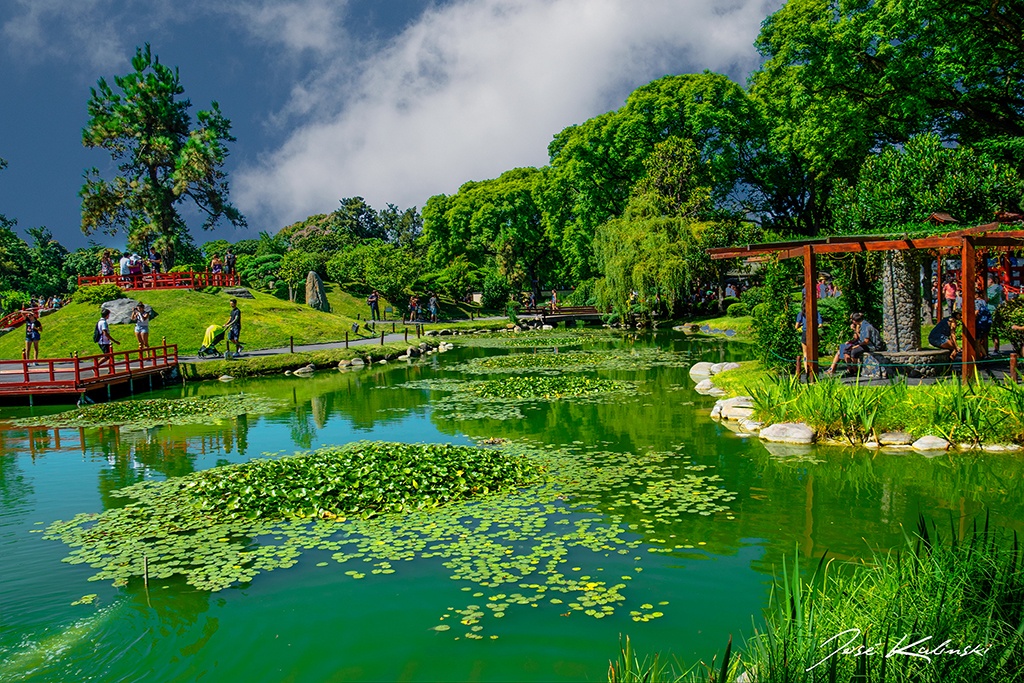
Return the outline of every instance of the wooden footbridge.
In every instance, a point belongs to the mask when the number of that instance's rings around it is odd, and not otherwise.
[[[109,399],[114,389],[134,392],[137,382],[146,382],[146,388],[152,388],[154,379],[161,380],[171,374],[178,365],[178,345],[164,345],[116,352],[109,355],[75,356],[67,358],[41,358],[37,360],[0,360],[0,399],[12,402],[26,401],[31,405],[36,397],[51,396],[79,397],[94,393],[105,393]]]
[[[596,308],[591,306],[563,307],[553,307],[548,306],[525,308],[520,312],[525,315],[537,315],[543,324],[555,325],[562,322],[569,324],[579,321],[590,322],[602,322],[604,314]]]

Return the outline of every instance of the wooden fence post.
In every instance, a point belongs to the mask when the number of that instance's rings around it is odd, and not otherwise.
[[[294,353],[294,336],[290,336],[290,353]]]
[[[345,348],[348,349],[349,347],[349,334],[347,330],[346,329],[345,336]]]
[[[381,345],[383,346],[385,342],[385,332],[383,331],[382,330],[380,340],[381,338]]]

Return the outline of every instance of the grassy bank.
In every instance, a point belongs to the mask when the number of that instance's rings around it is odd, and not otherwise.
[[[793,378],[770,374],[755,361],[742,363],[740,368],[715,375],[711,382],[733,395],[747,394],[753,398],[756,418],[767,423],[803,422],[814,428],[819,439],[833,438],[855,443],[866,441],[883,432],[904,431],[916,437],[931,435],[940,436],[955,444],[1024,443],[1024,387],[1010,382],[977,381],[965,383],[956,378],[939,381],[934,384],[910,386],[901,381],[879,386],[847,385],[836,379],[822,378],[813,383],[802,383]]]
[[[683,325],[689,334],[689,326],[694,325],[701,327],[706,325],[712,329],[723,330],[723,333],[709,333],[703,332],[700,334],[711,334],[717,336],[725,337],[725,330],[733,330],[735,335],[727,338],[732,340],[749,342],[753,340],[753,316],[741,316],[737,317],[721,316],[710,318],[698,318],[681,321],[676,325]]]
[[[304,305],[284,301],[272,296],[253,291],[254,299],[237,299],[243,318],[242,341],[250,350],[288,346],[290,337],[294,336],[296,344],[319,343],[344,339],[346,331],[354,337],[351,325],[357,321],[344,315],[322,313]],[[158,315],[150,324],[150,344],[158,344],[163,336],[171,344],[178,344],[181,353],[192,354],[200,347],[205,329],[210,324],[222,324],[227,321],[230,295],[223,293],[207,294],[189,290],[163,290],[144,292],[127,292],[129,296],[153,307]],[[93,329],[99,318],[99,305],[70,304],[64,308],[42,319],[43,326],[40,355],[52,357],[66,357],[76,351],[83,355],[98,354],[98,349],[92,338]],[[20,329],[0,337],[0,358],[20,358],[24,347],[24,335]],[[115,350],[135,349],[137,345],[132,325],[111,325],[111,335],[122,343]],[[367,336],[362,327],[358,336]]]
[[[204,360],[180,365],[181,374],[188,380],[201,380],[216,379],[225,375],[239,378],[282,373],[287,370],[293,370],[309,365],[314,365],[317,369],[334,368],[340,361],[361,358],[368,363],[375,363],[383,359],[403,354],[409,346],[419,344],[411,339],[409,345],[403,342],[380,345],[364,345],[343,349],[326,349],[321,351],[248,357],[230,360]],[[428,344],[435,348],[438,341],[427,339]]]

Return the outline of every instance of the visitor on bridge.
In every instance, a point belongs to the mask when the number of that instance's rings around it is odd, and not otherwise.
[[[233,275],[236,271],[236,256],[230,247],[228,247],[224,259],[224,269],[226,274]]]
[[[217,254],[213,254],[212,257],[210,267],[210,271],[212,274],[219,275],[223,273],[223,266],[222,262]]]
[[[102,255],[100,261],[100,276],[110,276],[114,275],[114,267],[109,250],[105,250]]]
[[[152,273],[160,273],[162,268],[162,258],[152,245],[150,246],[148,252],[148,260]]]
[[[228,329],[228,340],[226,344],[225,360],[231,358],[231,344],[234,343],[236,348],[235,357],[241,354],[243,347],[240,342],[241,316],[241,311],[237,308],[237,299],[233,298],[229,300],[230,308],[229,321],[223,326]]]
[[[25,313],[25,339],[26,341],[25,352],[26,361],[32,357],[29,349],[34,349],[35,357],[36,362],[39,358],[39,344],[41,337],[42,324],[34,312],[29,311]]]
[[[929,334],[928,340],[930,345],[937,349],[944,349],[949,351],[950,358],[954,360],[959,351],[955,337],[955,333],[957,324],[960,320],[961,315],[958,310],[953,310],[949,316],[939,321]]]
[[[138,349],[148,348],[149,344],[148,342],[149,336],[149,315],[144,304],[140,301],[132,312],[131,317],[131,321],[135,323],[135,333],[138,343]]]
[[[130,254],[126,250],[122,255],[119,261],[119,274],[122,286],[126,288],[130,287]]]
[[[120,345],[120,342],[111,336],[108,321],[110,311],[106,309],[102,309],[100,319],[96,325],[94,332],[94,339],[98,345],[102,354],[108,358],[97,363],[97,370],[105,364],[109,364],[111,374],[114,370],[113,355],[112,349],[114,344]]]

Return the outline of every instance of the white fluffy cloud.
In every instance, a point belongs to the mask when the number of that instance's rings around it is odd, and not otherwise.
[[[314,75],[294,89],[287,116],[277,118],[294,126],[283,145],[234,175],[235,200],[255,222],[271,228],[335,208],[340,197],[362,195],[372,204],[421,205],[431,194],[454,192],[465,180],[493,177],[510,168],[547,163],[546,144],[562,128],[618,106],[632,89],[661,75],[712,70],[743,77],[758,61],[752,44],[763,18],[780,4],[777,0],[734,0],[729,5],[697,0],[465,0],[430,9],[400,34],[357,62],[342,54],[322,62]]]

